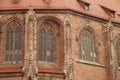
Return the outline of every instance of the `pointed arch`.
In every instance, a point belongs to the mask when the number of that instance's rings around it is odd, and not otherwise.
[[[23,35],[21,25],[19,24],[20,23],[15,20],[14,20],[12,21],[9,23],[8,23],[6,31],[6,40],[5,55],[5,61],[8,62],[16,62],[16,63],[20,61],[21,61],[22,57],[22,33]]]
[[[20,18],[14,17],[12,17],[8,19],[4,25],[3,23],[2,31],[5,32],[7,32],[5,31],[9,28],[9,24],[14,21],[18,23],[19,24],[22,31],[26,30],[24,28],[24,21],[19,19]]]
[[[39,35],[38,40],[39,38],[38,42],[41,46],[42,43],[44,47],[46,43],[48,46],[45,48],[47,48],[46,51],[47,49],[47,54],[49,54],[49,56],[47,58],[48,61],[45,61],[43,63],[45,62],[46,63],[47,62],[49,66],[53,66],[51,67],[56,66],[60,68],[63,67],[64,63],[64,54],[65,56],[64,51],[64,26],[62,21],[54,16],[43,16],[39,18],[38,21],[38,31],[39,29],[38,34],[40,30],[41,31],[41,35],[42,33],[46,33],[42,35],[46,35],[48,36],[45,36],[48,43],[42,42],[41,45],[39,41],[41,40],[39,39],[40,37]],[[46,25],[47,23],[49,27],[45,30],[46,29],[42,27]],[[38,63],[40,61],[39,59]],[[46,65],[45,63],[44,65],[42,66]],[[46,54],[45,51],[44,53]],[[52,65],[51,64],[52,61]],[[57,65],[54,65],[55,64]]]
[[[39,60],[44,61],[53,62],[54,59],[53,54],[53,47],[54,49],[53,42],[54,42],[52,28],[51,30],[50,24],[45,22],[45,23],[42,24],[42,27],[39,31],[39,52],[38,50],[39,56]]]
[[[88,61],[96,62],[96,48],[95,37],[93,31],[91,31],[91,28],[84,28],[81,32],[80,34],[79,32],[78,43],[80,54],[80,59]]]
[[[45,22],[45,21],[49,21],[53,22],[58,25],[62,27],[64,26],[64,23],[59,19],[54,16],[43,16],[38,19],[38,23],[41,24]]]

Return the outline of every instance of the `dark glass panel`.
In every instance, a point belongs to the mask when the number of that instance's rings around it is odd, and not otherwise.
[[[48,31],[47,36],[47,43],[46,41],[47,45],[47,53],[46,51],[47,55],[47,61],[53,61],[53,36],[51,31]]]
[[[45,61],[46,60],[45,49],[45,32],[42,28],[42,30],[40,30],[39,35],[39,60]]]
[[[18,31],[16,32],[15,33],[15,50],[14,57],[14,61],[20,61],[22,53],[22,32]]]
[[[81,49],[81,57],[80,58],[84,60],[87,60],[87,61],[95,61],[95,57],[96,57],[95,55],[97,54],[95,54],[95,42],[94,41],[93,35],[91,34],[92,33],[86,30],[83,31],[81,35],[81,41],[79,39],[80,43],[77,43],[80,44],[81,46],[80,46],[81,47],[80,49]],[[81,43],[81,44],[80,43]]]
[[[22,57],[22,32],[19,32],[19,37],[18,50],[18,57],[19,55],[18,61],[21,61]]]
[[[5,57],[5,61],[9,61],[8,57],[9,59],[9,32],[7,32],[6,35],[6,52]]]
[[[13,32],[10,32],[9,35],[10,36],[9,39],[9,44],[8,42],[9,46],[9,61],[12,61],[13,55],[12,57],[13,53]]]
[[[22,32],[20,31],[21,29],[20,30],[19,25],[16,21],[12,21],[9,25],[9,27],[6,33],[6,49],[5,60],[7,61],[11,61],[9,62],[16,61],[14,62],[19,61],[20,61],[20,57],[23,57],[21,56],[22,54]]]

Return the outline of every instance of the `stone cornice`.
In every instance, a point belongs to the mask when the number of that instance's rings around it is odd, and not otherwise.
[[[82,12],[71,9],[35,9],[33,10],[37,13],[44,13],[42,12],[47,13],[69,13],[80,16],[85,18],[89,18],[89,19],[98,21],[104,23],[105,23],[109,21],[109,18],[105,17],[103,17],[95,15]],[[19,14],[17,13],[22,14],[23,14],[27,12],[29,10],[27,9],[18,9],[20,10],[16,9],[14,10],[0,10],[0,14],[9,14],[7,13],[12,14]],[[112,19],[113,24],[119,26],[120,26],[120,21],[119,21]]]

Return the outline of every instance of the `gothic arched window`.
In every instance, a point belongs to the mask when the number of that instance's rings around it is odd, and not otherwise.
[[[8,28],[6,32],[6,50],[5,57],[5,61],[10,62],[17,62],[21,61],[22,55],[22,31],[20,27],[21,27],[19,23],[15,21],[13,21],[8,24]]]
[[[96,50],[94,37],[92,33],[90,32],[92,31],[87,30],[83,30],[81,34],[79,36],[79,43],[78,41],[80,52],[80,59],[84,60],[89,61],[95,62],[96,60]]]
[[[52,30],[49,23],[45,23],[41,26],[43,27],[39,30],[38,45],[39,47],[38,52],[38,56],[40,61],[54,62],[52,61],[54,61],[53,48],[54,47],[53,44],[54,40],[53,39],[53,35]]]
[[[118,40],[117,45],[117,50],[118,62],[119,67],[120,65],[120,40]]]

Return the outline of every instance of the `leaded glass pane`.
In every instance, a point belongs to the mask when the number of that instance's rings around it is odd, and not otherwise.
[[[21,38],[22,40],[22,35],[20,34],[23,34],[19,31],[18,31],[16,32],[15,33],[15,48],[14,57],[14,61],[20,61],[22,53],[22,45],[21,47],[22,43],[20,42],[22,42]]]
[[[46,56],[44,52],[45,50],[45,31],[42,29],[39,33],[39,60],[45,61],[46,60]]]
[[[46,51],[47,55],[47,61],[53,61],[53,36],[51,31],[50,30],[47,34],[47,43],[46,41],[47,45],[47,53]]]
[[[81,38],[79,38],[79,43],[77,44],[82,46],[79,47],[81,52],[80,54],[80,58],[84,60],[91,61],[95,61],[96,57],[95,48],[95,44],[93,34],[91,34],[91,32],[87,30],[84,30],[81,35]]]
[[[18,61],[21,61],[22,57],[22,32],[19,32],[19,37],[18,50]]]
[[[42,26],[41,30],[39,32],[39,38],[38,42],[39,40],[38,45],[39,47],[38,52],[39,56],[39,60],[44,61],[52,62],[53,60],[53,36],[51,28],[49,24],[48,23],[44,23]]]
[[[5,60],[8,61],[9,61],[9,36],[10,38],[9,33],[8,31],[6,34],[6,49]]]
[[[13,21],[9,24],[8,29],[6,33],[6,49],[5,60],[11,62],[17,62],[21,60],[22,54],[22,32],[20,28],[18,23],[15,21]]]

